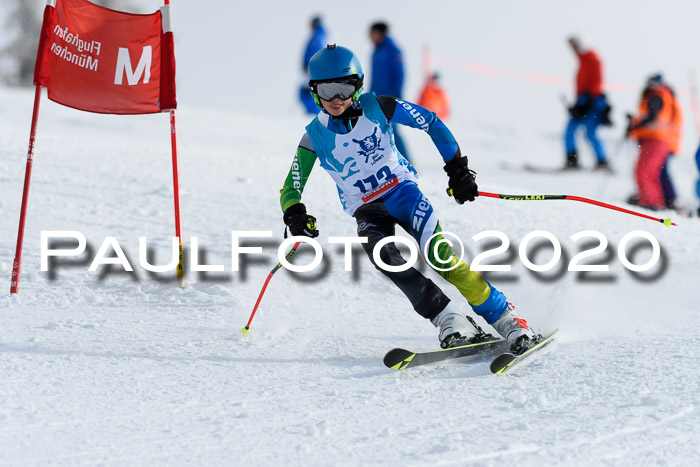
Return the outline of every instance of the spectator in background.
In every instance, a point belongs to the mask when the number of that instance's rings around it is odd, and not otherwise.
[[[579,167],[575,139],[576,130],[581,126],[585,127],[586,136],[592,147],[597,160],[596,169],[610,170],[603,146],[596,134],[597,127],[602,124],[608,126],[612,124],[609,117],[611,108],[608,104],[603,90],[602,73],[602,64],[597,54],[592,50],[583,48],[582,42],[578,37],[572,36],[568,41],[579,61],[579,66],[576,77],[576,103],[569,109],[570,119],[565,133],[566,169],[575,169]]]
[[[311,35],[307,43],[304,53],[302,68],[304,75],[304,82],[301,86],[299,92],[299,98],[308,114],[318,114],[318,108],[308,87],[308,65],[311,58],[316,52],[324,48],[327,43],[327,35],[322,23],[320,16],[314,16],[310,23]]]
[[[638,191],[638,196],[630,198],[630,202],[652,209],[661,209],[674,206],[675,194],[666,167],[671,155],[679,152],[683,120],[682,111],[673,91],[663,80],[661,74],[650,76],[642,93],[637,116],[628,115],[627,136],[638,139],[640,150],[635,173]]]
[[[698,172],[700,172],[700,146],[698,146],[698,150],[695,153],[695,163],[697,164],[698,168]],[[698,181],[696,185],[695,186],[695,194],[699,196],[698,197],[700,200],[700,176],[698,176]],[[698,217],[700,217],[700,207],[698,207]]]
[[[677,197],[675,187],[671,178],[670,173],[668,167],[671,160],[672,153],[669,153],[667,157],[666,161],[662,169],[660,179],[662,190],[664,197],[666,207],[670,209],[677,209],[676,202]]]
[[[439,76],[435,72],[427,76],[426,83],[419,97],[417,104],[435,113],[437,117],[444,121],[446,120],[449,114],[449,100],[447,96],[439,82]]]
[[[389,35],[389,26],[384,22],[376,22],[370,26],[369,36],[375,47],[372,57],[371,82],[370,91],[379,96],[384,95],[401,99],[404,80],[404,68],[401,50],[397,46]],[[394,137],[397,150],[410,162],[410,157],[403,141],[395,127],[394,129]]]

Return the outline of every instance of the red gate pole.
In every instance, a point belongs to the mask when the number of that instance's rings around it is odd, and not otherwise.
[[[184,259],[184,250],[181,229],[180,202],[179,183],[179,174],[177,150],[176,109],[170,109],[170,116],[171,137],[172,159],[174,194],[175,224],[176,235],[179,240],[179,259],[177,269],[177,279],[179,288],[184,288],[186,284],[185,280]]]
[[[17,294],[21,267],[21,260],[24,232],[29,190],[33,160],[40,103],[42,85],[36,85],[36,87],[28,149],[25,175],[20,218],[19,222],[17,242],[12,272],[10,294]]]
[[[181,229],[180,202],[179,177],[177,146],[176,109],[170,109],[171,148],[172,152],[173,185],[174,189],[175,232],[179,242],[179,257],[177,269],[177,280],[179,288],[184,288],[186,284],[185,280],[184,259],[184,250]],[[164,5],[170,5],[170,0],[164,0]]]

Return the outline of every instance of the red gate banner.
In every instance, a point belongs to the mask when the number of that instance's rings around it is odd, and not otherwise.
[[[86,0],[56,0],[56,6],[46,6],[34,77],[34,84],[47,87],[49,99],[67,106],[90,112],[118,114],[137,114],[154,113],[176,108],[175,85],[175,65],[172,33],[169,29],[169,18],[158,12],[146,15],[131,14],[108,9],[91,3]]]

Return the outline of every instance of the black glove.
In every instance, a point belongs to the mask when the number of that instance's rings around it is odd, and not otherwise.
[[[456,156],[444,165],[444,169],[449,178],[448,186],[457,202],[462,205],[465,201],[474,201],[478,195],[478,188],[475,179],[476,173],[468,168],[468,161],[466,157],[460,156]]]
[[[576,120],[583,119],[589,114],[592,109],[594,103],[592,98],[587,94],[582,94],[574,105],[568,108],[569,113],[572,118]]]
[[[305,236],[314,238],[319,236],[319,232],[316,228],[316,218],[307,214],[305,205],[301,203],[298,203],[291,206],[284,212],[283,219],[289,230],[293,236]]]
[[[627,121],[627,125],[625,133],[625,138],[629,138],[630,134],[630,133],[634,127],[633,118],[634,118],[631,114],[627,113],[626,115]]]
[[[611,105],[607,102],[607,98],[604,93],[602,96],[605,102],[605,107],[603,107],[600,113],[600,119],[601,125],[606,126],[615,126],[611,118],[611,113],[612,109]]]

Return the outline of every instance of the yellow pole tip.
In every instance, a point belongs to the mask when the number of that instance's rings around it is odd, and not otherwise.
[[[248,336],[250,333],[250,329],[246,327],[243,327],[241,330],[243,335],[246,336]]]
[[[672,224],[672,220],[669,218],[663,220],[663,223],[665,226],[670,228],[670,227]]]

